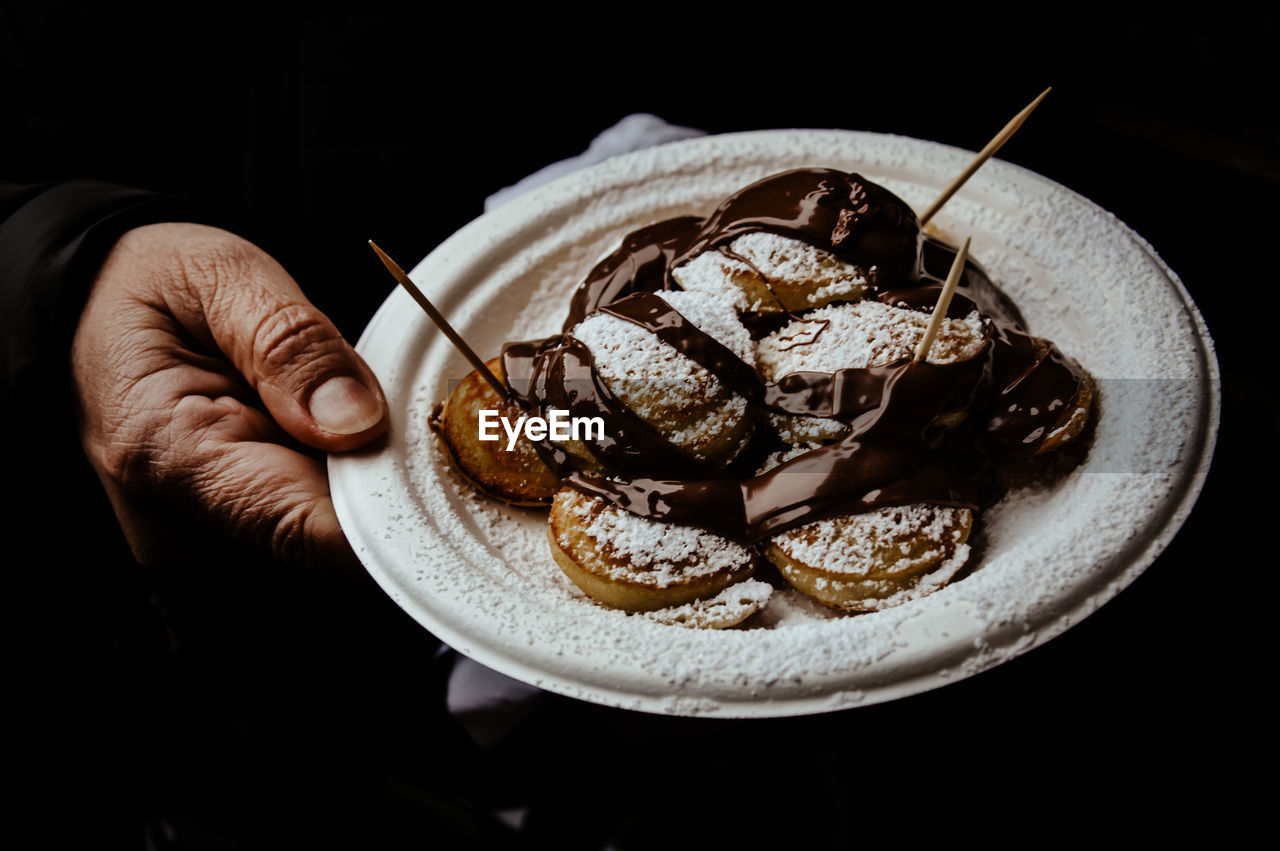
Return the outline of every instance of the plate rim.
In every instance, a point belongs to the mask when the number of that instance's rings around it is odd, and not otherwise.
[[[345,532],[376,583],[420,624],[460,652],[497,671],[554,692],[609,705],[662,714],[690,714],[726,718],[771,717],[803,715],[883,702],[926,691],[989,669],[1012,657],[993,654],[960,674],[951,668],[922,672],[876,688],[851,704],[833,705],[832,694],[774,697],[764,700],[717,699],[714,706],[683,707],[676,694],[667,699],[641,695],[596,682],[575,682],[561,673],[551,676],[515,656],[498,652],[468,636],[463,628],[438,618],[404,591],[399,581],[379,565],[369,563],[374,549],[359,521],[352,476],[358,477],[358,465],[369,453],[329,456],[328,466],[334,505]],[[1200,495],[1212,463],[1221,417],[1221,375],[1213,340],[1199,310],[1180,278],[1160,257],[1148,241],[1112,213],[1081,194],[1025,167],[995,159],[987,166],[1062,192],[1104,215],[1156,265],[1195,329],[1199,370],[1206,382],[1198,395],[1198,444],[1190,453],[1195,463],[1178,467],[1181,484],[1160,503],[1161,511],[1151,518],[1149,538],[1139,543],[1121,571],[1109,577],[1106,594],[1092,594],[1036,628],[1029,644],[1012,655],[1038,647],[1088,617],[1149,568],[1181,529]],[[485,230],[518,222],[529,211],[562,195],[587,198],[584,187],[612,172],[625,173],[627,164],[652,154],[655,148],[615,157],[584,170],[566,175],[468,223],[440,244],[417,265],[410,275],[421,282],[422,272]],[[900,135],[848,130],[758,130],[678,141],[657,148],[713,146],[814,134],[858,138],[894,139],[963,157],[973,155],[961,148]],[[386,315],[400,310],[403,293],[397,288],[388,296],[364,330],[356,347],[363,355]]]

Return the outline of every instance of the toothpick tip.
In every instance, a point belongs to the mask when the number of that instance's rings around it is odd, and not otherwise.
[[[384,252],[371,238],[368,243],[394,278],[413,298],[438,328],[494,390],[500,398],[507,398],[511,392],[494,374],[485,363],[457,332],[448,321],[413,282],[400,266]]]
[[[1052,89],[1051,85],[1012,118],[999,133],[989,141],[965,169],[933,202],[919,217],[919,223],[921,227],[928,223],[938,211],[959,189],[1021,126]]]
[[[1052,86],[1045,88],[1025,109],[1024,112],[1029,113],[1037,107],[1047,96],[1052,90]]]
[[[371,238],[368,243],[372,249],[390,273],[403,285],[407,277],[400,266],[381,249]]]

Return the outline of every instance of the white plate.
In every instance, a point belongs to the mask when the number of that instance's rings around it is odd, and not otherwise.
[[[665,626],[590,604],[559,572],[546,549],[544,515],[498,505],[473,494],[448,468],[425,422],[431,409],[469,369],[404,292],[392,292],[357,345],[380,378],[391,405],[391,439],[378,452],[329,458],[334,502],[351,543],[374,578],[406,611],[441,639],[484,665],[549,690],[605,704],[668,714],[755,717],[813,713],[902,697],[968,676],[1042,643],[1096,610],[1144,570],[1172,538],[1198,495],[1212,455],[1219,414],[1219,379],[1211,338],[1183,286],[1144,241],[1103,209],[1039,175],[993,160],[945,208],[935,222],[952,239],[972,234],[974,254],[1020,305],[1033,332],[1052,338],[1100,379],[1101,413],[1094,445],[1085,464],[1050,490],[1012,495],[980,518],[973,573],[930,597],[879,614],[829,617],[785,595],[768,629],[701,631]],[[470,223],[421,261],[412,277],[485,357],[494,356],[504,342],[557,332],[571,292],[596,259],[633,228],[674,214],[707,214],[723,196],[766,174],[800,166],[825,166],[860,172],[922,209],[971,158],[969,152],[908,138],[843,131],[769,131],[697,139],[630,154],[562,179]]]

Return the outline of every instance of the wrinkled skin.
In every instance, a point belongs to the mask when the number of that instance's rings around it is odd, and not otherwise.
[[[228,232],[195,224],[165,223],[132,229],[117,242],[99,272],[76,333],[72,356],[83,446],[107,493],[136,558],[144,565],[159,566],[199,559],[205,540],[227,539],[292,566],[353,571],[359,569],[335,516],[321,453],[306,450],[347,451],[371,443],[387,429],[385,400],[374,374],[321,312],[309,303],[284,269],[259,248]]]

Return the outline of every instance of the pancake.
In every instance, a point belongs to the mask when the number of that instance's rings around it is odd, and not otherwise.
[[[457,470],[486,494],[513,505],[547,507],[560,486],[560,478],[544,464],[533,445],[521,436],[512,450],[508,452],[506,435],[495,441],[479,441],[479,411],[486,410],[505,411],[504,402],[478,371],[472,371],[453,391],[441,410],[437,429]],[[486,363],[497,378],[505,381],[500,358],[494,358]],[[520,412],[512,412],[510,416],[518,416]]]
[[[1095,382],[1089,374],[1085,373],[1076,397],[1068,404],[1062,416],[1047,433],[1036,451],[1037,455],[1053,452],[1061,449],[1068,444],[1080,439],[1085,435],[1092,421],[1096,390]]]
[[[857,175],[826,169],[799,169],[767,177],[731,195],[708,217],[680,216],[633,231],[580,284],[559,335],[509,345],[504,356],[512,372],[536,377],[518,398],[531,414],[547,414],[551,405],[606,423],[604,436],[560,443],[574,475],[558,482],[527,443],[504,460],[497,444],[477,448],[471,429],[460,430],[450,441],[460,468],[486,491],[517,504],[551,504],[548,542],[559,568],[593,601],[674,625],[725,626],[759,606],[741,583],[765,557],[794,588],[824,605],[845,612],[876,611],[919,598],[949,583],[964,568],[975,511],[1017,471],[1033,475],[1062,468],[1087,447],[1096,405],[1094,384],[1072,359],[1026,331],[1016,308],[973,260],[963,267],[962,290],[920,364],[914,359],[954,250],[937,239],[920,239],[918,222],[904,201]],[[497,402],[475,375],[475,386],[450,398],[445,420],[473,422],[477,409]],[[823,449],[779,476],[746,476],[766,456],[787,457]]]
[[[746,400],[729,389],[713,373],[684,355],[646,329],[611,314],[598,311],[571,329],[571,335],[589,349],[599,377],[629,410],[681,450],[696,458],[726,463],[737,453],[750,434],[751,421]],[[668,304],[707,335],[718,341],[749,365],[755,365],[750,336],[731,307],[706,294],[674,291],[659,294]],[[582,456],[571,444],[568,450]]]
[[[847,612],[874,612],[925,596],[942,587],[956,575],[968,559],[969,549],[966,543],[972,526],[972,513],[966,509],[917,504],[823,519],[774,536],[765,545],[764,554],[793,587],[827,606]]]
[[[874,367],[912,359],[928,324],[929,314],[871,300],[831,306],[807,312],[756,342],[756,365],[764,381],[775,382],[791,372],[833,373],[843,369]],[[984,324],[977,311],[966,317],[944,319],[926,359],[930,363],[946,364],[975,356],[985,339]],[[789,444],[829,443],[846,435],[848,427],[837,419],[792,415],[770,410],[769,420],[782,439]],[[940,416],[936,425],[953,429],[963,418],[963,412]]]
[[[739,312],[770,313],[805,310],[840,301],[861,299],[870,282],[871,273],[862,267],[848,263],[832,254],[798,240],[767,232],[751,232],[738,237],[722,248],[708,250],[672,271],[672,276],[685,290],[708,293],[735,307]]]
[[[602,604],[632,612],[645,612],[683,605],[714,596],[731,585],[750,576],[755,565],[750,550],[702,529],[660,523],[622,511],[603,501],[566,487],[556,494],[551,507],[548,537],[553,557],[565,574],[588,596]]]

